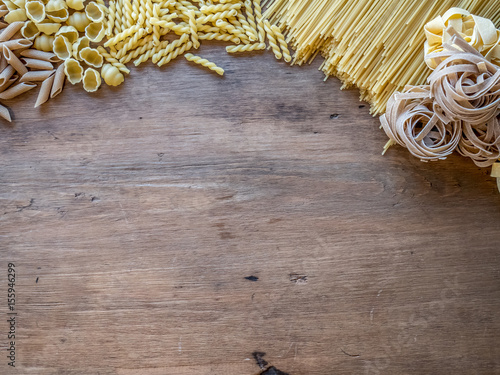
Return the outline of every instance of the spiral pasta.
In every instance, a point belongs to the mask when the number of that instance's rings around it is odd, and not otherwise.
[[[211,70],[222,76],[224,74],[224,70],[216,65],[215,63],[211,62],[208,60],[194,55],[190,53],[188,53],[184,55],[187,60],[203,66],[206,67]]]

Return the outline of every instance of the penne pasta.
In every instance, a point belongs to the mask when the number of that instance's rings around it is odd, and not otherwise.
[[[20,21],[18,21],[10,24],[4,29],[0,35],[0,42],[4,42],[9,40],[24,26],[24,22]]]
[[[37,59],[29,58],[24,58],[20,60],[23,61],[26,67],[31,69],[40,70],[52,70],[53,66],[51,62]]]
[[[12,122],[11,116],[9,110],[7,108],[0,104],[0,117],[1,117],[6,120],[10,122]]]
[[[8,47],[4,45],[3,48],[3,55],[4,57],[7,61],[20,75],[21,76],[27,73],[28,71],[26,67],[24,65],[19,59]]]
[[[50,98],[54,98],[56,96],[62,91],[66,77],[64,71],[64,64],[60,64],[56,71],[54,75],[54,81],[51,90],[50,94]]]
[[[3,56],[0,55],[0,72],[2,72],[8,65],[8,63]]]
[[[6,81],[1,85],[0,86],[0,92],[2,92],[4,91],[17,81],[19,77],[18,75],[13,75],[10,79]]]
[[[5,100],[11,99],[16,97],[36,87],[37,86],[36,84],[28,83],[23,82],[9,88],[1,93],[0,94],[0,99]]]
[[[2,85],[11,78],[15,71],[15,69],[10,65],[8,65],[5,69],[4,68],[0,74],[0,86]]]
[[[50,76],[54,74],[55,70],[45,70],[41,71],[30,71],[24,75],[23,75],[19,81],[20,82],[36,82],[43,81],[50,77]]]
[[[40,90],[35,104],[34,108],[36,108],[44,103],[49,99],[54,80],[55,76],[52,74],[42,82]]]
[[[26,39],[13,39],[2,43],[2,45],[7,47],[12,51],[25,48],[31,47],[33,43],[30,40]]]
[[[29,49],[21,52],[20,55],[27,58],[35,59],[45,61],[52,62],[52,63],[60,61],[60,60],[54,53],[41,51],[34,49]]]

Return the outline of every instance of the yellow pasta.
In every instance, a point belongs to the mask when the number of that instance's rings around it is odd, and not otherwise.
[[[59,10],[49,12],[48,10],[46,13],[47,16],[51,21],[61,23],[67,21],[69,17],[69,13],[67,8],[64,8]]]
[[[84,32],[86,27],[90,24],[91,21],[89,20],[84,12],[73,12],[69,17],[67,21],[68,25],[72,26],[77,30],[80,32]]]
[[[51,35],[58,32],[61,28],[61,24],[59,23],[52,23],[46,22],[48,23],[39,23],[35,26],[38,32],[37,35],[41,32],[47,35]]]
[[[101,83],[101,78],[99,72],[92,68],[88,68],[87,70],[86,68],[83,78],[83,88],[88,92],[95,92],[100,87]]]
[[[112,86],[117,86],[124,82],[124,77],[122,73],[120,72],[118,68],[108,63],[104,64],[101,70],[101,75],[107,85]]]
[[[58,57],[62,60],[65,60],[71,57],[72,53],[72,45],[64,35],[57,35],[54,40],[53,43],[53,51],[56,55]]]
[[[40,34],[40,32],[35,23],[31,21],[26,21],[24,25],[21,29],[21,33],[24,38],[29,40],[33,40],[34,38]]]
[[[265,50],[267,44],[263,43],[255,43],[253,44],[237,45],[231,46],[227,46],[226,49],[227,52],[230,53],[247,52],[252,51]]]
[[[184,55],[187,60],[203,66],[206,67],[211,70],[222,76],[224,74],[224,70],[216,65],[215,63],[211,62],[208,60],[192,54],[189,53]]]
[[[62,35],[63,36],[72,44],[76,42],[79,37],[79,34],[76,28],[72,26],[63,26],[56,32],[56,36]]]
[[[85,36],[92,42],[97,43],[101,42],[105,35],[106,30],[105,29],[104,24],[101,22],[91,22],[85,29]]]
[[[79,56],[86,64],[95,68],[98,68],[102,66],[103,62],[103,57],[99,52],[97,49],[95,49],[88,47],[83,47],[79,53]]]
[[[75,84],[81,82],[81,81],[83,77],[83,69],[79,62],[73,58],[69,58],[64,61],[64,72],[70,83],[74,85]]]
[[[66,0],[66,3],[69,8],[76,10],[80,10],[84,9],[84,0]]]
[[[45,7],[44,3],[38,0],[31,0],[26,4],[25,8],[27,17],[33,21],[33,22],[38,23],[42,22],[45,18],[46,14],[45,11]]]
[[[40,35],[35,38],[33,45],[37,50],[48,52],[52,52],[53,48],[53,46],[54,36],[50,36],[46,34],[42,33]]]
[[[98,23],[103,22],[105,14],[101,8],[98,4],[94,2],[91,2],[86,5],[85,9],[85,13],[88,19],[94,22]]]
[[[7,23],[11,23],[19,21],[26,21],[28,18],[25,10],[23,9],[17,9],[10,11],[5,17],[4,15],[4,19]]]

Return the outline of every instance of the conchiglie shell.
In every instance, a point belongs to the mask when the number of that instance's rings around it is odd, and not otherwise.
[[[69,17],[69,13],[67,9],[60,9],[60,10],[48,12],[48,10],[46,13],[48,18],[53,21],[55,22],[59,22],[59,23],[67,21],[67,20]]]
[[[33,45],[34,48],[38,50],[48,52],[52,52],[53,50],[53,46],[54,36],[50,36],[42,33],[43,34],[41,34],[35,38]]]
[[[93,22],[88,25],[85,29],[85,34],[88,38],[91,41],[97,43],[101,41],[104,37],[106,31],[103,23],[99,22],[100,23]]]
[[[32,40],[40,34],[40,30],[38,29],[36,24],[33,21],[29,20],[31,21],[26,21],[24,25],[21,29],[21,33],[24,38],[30,40]]]
[[[5,6],[10,12],[15,10],[19,9],[19,7],[11,1],[9,0],[4,0],[3,2]],[[24,8],[24,7],[25,6],[21,7]]]
[[[67,24],[74,27],[75,28],[80,32],[84,32],[86,27],[90,24],[91,21],[89,20],[84,12],[74,12],[74,13],[70,15],[67,21]]]
[[[41,23],[38,23],[36,26],[40,32],[42,32],[48,35],[51,35],[57,32],[61,28],[61,24],[59,23],[54,23],[45,22]]]
[[[80,10],[84,9],[84,4],[83,6],[84,0],[67,0],[66,2],[69,7],[75,10]]]
[[[123,75],[119,70],[119,69],[112,65],[107,63],[102,66],[101,73],[102,77],[107,85],[112,86],[117,86],[121,84],[124,80],[124,76]]]
[[[80,51],[79,55],[82,60],[88,65],[97,68],[101,67],[103,63],[103,57],[99,52],[98,50],[90,48],[91,47],[85,47]]]
[[[64,72],[70,83],[74,85],[74,84],[78,83],[82,80],[83,76],[83,69],[78,61],[72,58],[70,58],[64,61]]]
[[[49,0],[46,5],[45,8],[46,8],[46,12],[55,12],[63,9],[67,9],[68,7],[65,1],[63,0]]]
[[[26,3],[26,0],[11,0],[13,4],[14,4],[18,7],[20,8],[24,8]]]
[[[90,3],[86,5],[85,10],[88,19],[89,19],[93,22],[102,22],[104,19],[104,13],[100,6],[94,2],[90,2]]]
[[[76,28],[72,26],[62,26],[56,34],[56,36],[61,35],[65,36],[72,45],[78,39],[79,35],[79,34]]]
[[[80,54],[79,56],[80,51],[84,48],[89,47],[90,43],[90,42],[87,37],[84,36],[80,38],[72,45],[73,54],[74,58],[76,58],[78,61],[80,58]]]
[[[12,11],[11,11],[6,15],[4,17],[5,22],[10,23],[8,24],[18,21],[26,21],[28,18],[25,9],[17,9]]]
[[[28,2],[27,2],[25,6],[26,12],[27,17],[33,21],[33,22],[38,23],[42,22],[45,18],[46,14],[45,13],[45,7],[44,3],[38,0],[32,0]]]
[[[71,44],[66,37],[62,35],[59,35],[55,37],[53,44],[53,51],[56,55],[58,57],[63,60],[65,60],[71,57],[72,53],[72,48]]]
[[[99,72],[92,68],[88,68],[85,72],[83,79],[83,88],[88,92],[95,92],[100,87],[101,83],[101,78],[99,74]]]

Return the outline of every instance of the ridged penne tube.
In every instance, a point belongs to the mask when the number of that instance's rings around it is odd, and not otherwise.
[[[61,28],[61,24],[59,23],[47,23],[43,22],[45,23],[40,23],[36,24],[38,31],[47,35],[51,35],[55,33]]]
[[[66,77],[64,71],[64,64],[60,64],[60,65],[55,72],[54,77],[54,81],[51,90],[50,94],[50,98],[54,98],[56,96],[62,91]]]
[[[271,25],[271,30],[273,31],[274,35],[278,42],[280,46],[283,56],[285,62],[289,62],[292,60],[287,44],[283,35],[280,28],[275,25]]]
[[[76,42],[79,37],[79,34],[77,29],[73,26],[63,26],[57,31],[56,36],[62,35],[63,36],[72,44]]]
[[[85,34],[89,40],[93,42],[98,43],[104,38],[105,34],[106,31],[103,23],[101,22],[91,22],[85,29]]]
[[[33,21],[33,22],[38,23],[42,22],[45,18],[46,14],[45,13],[45,7],[44,3],[38,0],[30,0],[30,1],[26,3],[25,8],[27,17]]]
[[[80,38],[72,45],[72,47],[73,57],[78,60],[80,59],[80,52],[82,49],[90,46],[90,42],[88,38],[84,36]]]
[[[11,51],[21,49],[27,48],[35,44],[31,41],[27,39],[13,39],[2,43],[2,45],[8,47]]]
[[[6,61],[18,72],[20,76],[22,76],[28,72],[27,68],[24,65],[19,59],[9,48],[4,45],[3,46],[3,56]]]
[[[104,13],[100,6],[98,6],[96,2],[91,2],[86,5],[85,9],[85,13],[88,19],[92,21],[93,22],[103,22],[105,14]]]
[[[46,12],[48,18],[54,22],[59,22],[59,23],[67,21],[69,17],[69,14],[68,9],[64,8],[56,11]]]
[[[5,100],[12,99],[36,87],[36,84],[27,83],[23,82],[11,87],[4,91],[0,93],[0,99]]]
[[[14,74],[15,70],[11,65],[6,65],[8,66],[4,69],[2,71],[0,74],[0,86],[4,85],[12,76]]]
[[[84,47],[79,53],[80,58],[88,65],[97,68],[101,67],[103,63],[103,57],[99,52],[97,49],[95,49],[88,47]]]
[[[9,110],[4,106],[0,104],[0,117],[1,117],[6,120],[10,122],[12,122],[11,116]]]
[[[53,68],[52,70],[38,71],[29,71],[24,75],[20,78],[19,82],[36,82],[43,81],[49,77],[54,73],[54,72]]]
[[[49,70],[53,69],[53,66],[51,62],[37,59],[29,58],[22,58],[22,61],[26,67],[31,69],[34,70]]]
[[[68,7],[65,0],[50,0],[46,3],[45,8],[46,12],[55,12],[63,9],[67,9]]]
[[[49,99],[54,80],[55,76],[53,71],[49,77],[48,77],[42,82],[36,102],[34,108],[36,108],[43,104]]]
[[[231,46],[227,46],[225,50],[229,53],[248,52],[250,51],[265,50],[267,44],[263,43],[255,43],[253,44],[237,45]]]
[[[124,76],[123,75],[119,70],[118,68],[108,63],[104,64],[101,70],[101,75],[107,85],[112,86],[117,86],[121,84],[124,80]]]
[[[69,8],[71,8],[75,10],[80,10],[84,9],[84,0],[66,0],[66,2]]]
[[[33,43],[33,47],[38,50],[48,52],[52,52],[53,48],[53,46],[54,36],[50,36],[46,34],[43,33],[36,37]]]
[[[74,13],[70,15],[67,21],[68,25],[72,26],[77,30],[80,32],[84,32],[86,27],[90,24],[91,21],[89,20],[84,12],[74,12]]]
[[[95,92],[100,87],[101,83],[101,78],[99,74],[99,72],[92,68],[87,68],[83,77],[83,88],[88,92]]]
[[[23,37],[29,40],[34,40],[34,38],[40,34],[40,30],[39,30],[34,22],[30,20],[25,22],[23,27],[21,29],[21,33]]]
[[[57,57],[58,57],[62,60],[65,60],[71,57],[72,53],[72,45],[64,35],[57,35],[54,40],[53,45],[53,50]]]
[[[187,60],[203,66],[206,67],[211,70],[222,76],[224,74],[224,70],[216,65],[215,63],[211,62],[208,60],[194,55],[190,53],[184,55]]]
[[[78,83],[82,80],[83,76],[83,69],[79,62],[72,58],[70,58],[64,61],[64,72],[70,83],[74,85],[74,84]]]
[[[61,60],[53,53],[51,52],[45,52],[34,49],[29,49],[27,50],[21,51],[20,55],[24,57],[29,58],[52,62],[53,63]]]
[[[5,21],[10,24],[19,21],[25,22],[28,18],[25,9],[15,9],[17,10],[10,11],[4,18]]]
[[[18,21],[19,22],[14,22],[7,26],[0,34],[0,42],[4,42],[9,40],[24,26],[24,22]]]

